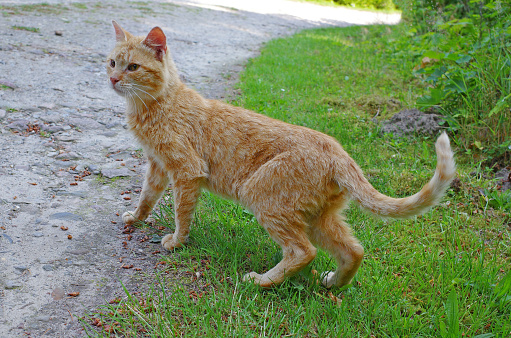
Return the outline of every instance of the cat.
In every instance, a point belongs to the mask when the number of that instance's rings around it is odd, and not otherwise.
[[[175,216],[175,232],[162,238],[161,243],[166,250],[177,249],[187,242],[192,217],[202,188],[240,203],[254,214],[258,222],[282,249],[283,258],[276,266],[262,274],[250,272],[242,278],[266,288],[279,284],[309,264],[316,256],[316,246],[328,251],[336,260],[337,270],[321,274],[321,282],[325,287],[342,286],[350,283],[362,262],[364,250],[339,213],[352,198],[363,208],[381,217],[406,218],[423,213],[438,203],[455,175],[455,164],[447,135],[443,132],[436,141],[437,166],[433,178],[417,194],[404,198],[392,198],[378,192],[367,180],[359,167],[334,138],[311,129],[286,123],[227,103],[204,98],[181,81],[166,43],[166,36],[159,27],[155,27],[144,37],[133,36],[113,20],[116,44],[107,59],[107,72],[111,86],[115,92],[126,98],[126,114],[128,127],[141,144],[149,162],[137,210],[122,214],[123,223],[129,225],[146,220],[157,202],[172,181]]]

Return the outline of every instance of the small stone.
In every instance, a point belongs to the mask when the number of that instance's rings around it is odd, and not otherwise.
[[[105,169],[102,171],[102,175],[105,177],[109,178],[120,177],[124,177],[131,176],[134,174],[126,168],[122,168],[120,169]]]
[[[11,280],[7,280],[5,283],[5,289],[13,289],[21,287],[23,285],[20,282]]]
[[[45,122],[52,123],[56,123],[62,121],[63,119],[62,115],[58,113],[54,112],[48,112],[48,113],[41,116],[40,119]]]
[[[6,128],[16,130],[22,132],[20,131],[24,131],[28,129],[28,125],[29,121],[24,119],[18,119],[7,125]]]
[[[43,265],[42,268],[43,270],[48,271],[53,271],[54,269],[55,268],[51,265],[47,264],[45,265]]]
[[[61,212],[57,213],[51,214],[49,218],[52,219],[64,220],[73,221],[81,221],[84,219],[80,216],[72,213],[66,212]]]
[[[34,232],[33,235],[33,237],[42,237],[45,235],[41,232]]]
[[[22,272],[28,269],[26,266],[22,265],[16,265],[18,266],[14,266],[14,270],[15,269]]]
[[[63,32],[58,30],[56,30],[55,33],[56,36],[63,36]]]
[[[3,119],[6,115],[6,111],[2,109],[0,109],[0,119]]]
[[[42,316],[38,316],[34,317],[34,320],[39,321],[45,322],[49,322],[51,319],[51,317],[47,315],[40,315]]]
[[[73,160],[80,159],[81,157],[80,155],[74,152],[66,152],[61,154],[60,154],[56,156],[55,155],[55,159],[64,159]]]
[[[78,138],[73,136],[65,135],[60,135],[62,136],[58,136],[57,139],[63,142],[72,142],[77,140]],[[67,128],[65,127],[69,127],[66,129],[71,129],[70,128],[69,126],[64,126],[63,129],[65,129]]]
[[[68,123],[74,126],[78,127],[82,129],[99,129],[103,128],[103,125],[96,121],[90,118],[85,117],[83,118],[73,118],[69,119]]]
[[[63,126],[49,126],[46,128],[46,132],[47,131],[51,133],[56,133],[62,131],[64,131],[65,130]]]
[[[59,191],[55,193],[57,194],[55,195],[62,196],[71,196],[75,197],[86,198],[88,195],[86,191]]]
[[[52,291],[51,295],[54,301],[55,300],[59,300],[63,299],[65,295],[65,291],[61,288],[59,286]]]

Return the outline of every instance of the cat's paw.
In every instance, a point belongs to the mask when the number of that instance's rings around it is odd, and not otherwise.
[[[269,288],[276,284],[264,275],[261,275],[257,273],[252,271],[252,272],[245,274],[242,279],[243,282],[251,282],[260,286],[264,288]]]
[[[322,283],[326,288],[330,288],[335,285],[336,280],[335,279],[335,273],[331,271],[330,272],[326,272],[322,274]]]
[[[164,248],[169,251],[171,251],[177,248],[182,247],[182,243],[174,239],[174,234],[168,234],[162,238],[161,243]]]
[[[134,212],[132,211],[127,211],[129,212],[125,212],[122,216],[123,223],[127,225],[133,225],[137,220],[133,215]]]

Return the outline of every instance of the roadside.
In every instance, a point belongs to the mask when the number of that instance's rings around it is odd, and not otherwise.
[[[136,203],[142,182],[144,162],[138,147],[125,129],[123,100],[108,89],[103,63],[114,42],[111,20],[115,19],[133,33],[143,35],[156,25],[161,26],[168,36],[170,50],[185,81],[207,97],[225,99],[247,59],[254,56],[265,41],[303,29],[327,24],[342,26],[353,22],[353,12],[344,10],[336,20],[331,18],[332,8],[317,10],[325,13],[323,17],[315,11],[293,12],[289,9],[316,6],[285,1],[258,2],[268,8],[283,8],[270,14],[249,6],[250,1],[129,2],[119,1],[100,2],[84,1],[77,3],[54,1],[39,2],[23,1],[0,1],[0,157],[0,337],[34,336],[73,337],[83,336],[78,317],[123,293],[122,284],[134,291],[144,284],[144,276],[151,273],[160,247],[145,240],[142,233],[132,234],[124,228],[119,215]],[[369,13],[366,24],[381,19]]]

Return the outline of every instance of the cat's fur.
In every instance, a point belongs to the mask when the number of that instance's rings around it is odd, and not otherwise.
[[[113,21],[117,43],[108,58],[107,70],[113,89],[127,99],[127,120],[130,129],[143,146],[149,165],[137,210],[123,214],[123,221],[127,224],[145,220],[171,181],[174,197],[175,219],[175,232],[164,237],[161,242],[165,249],[172,250],[186,243],[194,210],[202,188],[241,203],[250,210],[272,238],[283,249],[283,259],[272,269],[262,274],[252,272],[244,276],[244,280],[250,280],[264,287],[278,284],[310,263],[316,255],[316,246],[323,248],[333,255],[338,266],[336,271],[324,274],[322,281],[325,286],[343,286],[351,281],[362,261],[364,249],[352,235],[349,227],[338,213],[353,199],[366,209],[381,217],[404,218],[420,214],[437,204],[455,175],[455,165],[448,138],[444,132],[435,143],[438,161],[434,177],[416,194],[406,198],[391,198],[376,191],[366,179],[358,165],[354,161],[332,137],[310,129],[285,123],[223,102],[205,99],[181,82],[166,44],[166,37],[160,28],[154,27],[146,37],[134,37]]]

